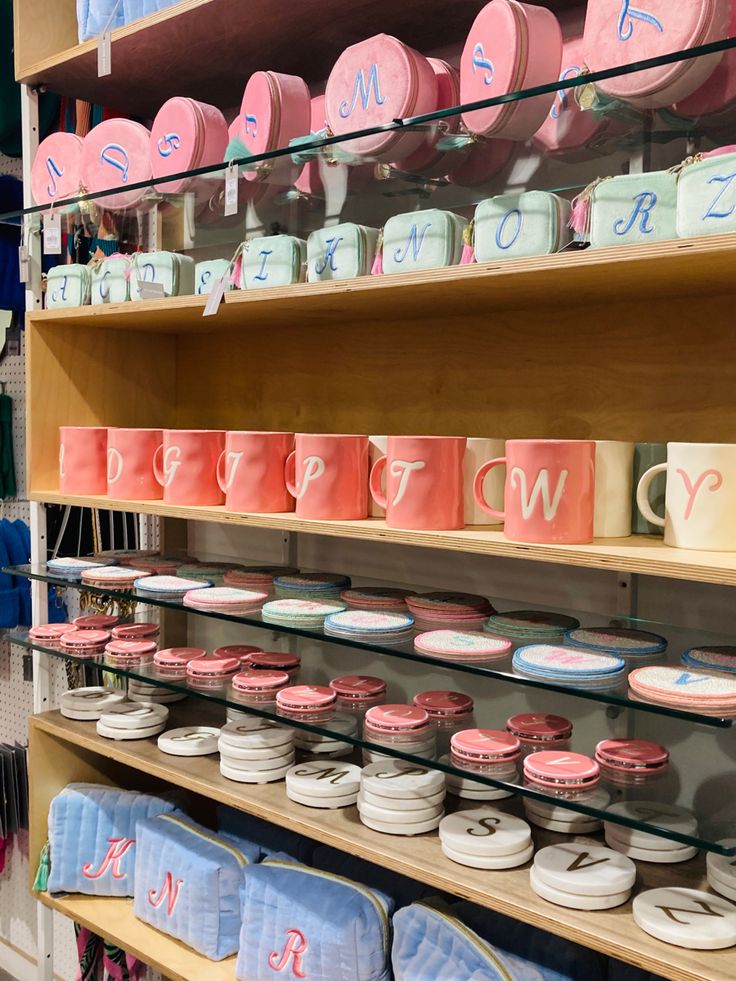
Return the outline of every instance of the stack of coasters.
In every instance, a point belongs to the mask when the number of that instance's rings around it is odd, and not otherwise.
[[[290,683],[289,675],[283,671],[275,671],[246,669],[239,672],[232,677],[232,694],[233,698],[244,703],[254,705],[271,704],[275,705],[277,693]]]
[[[515,783],[519,777],[517,765],[521,755],[519,739],[504,730],[480,729],[467,729],[453,734],[450,741],[450,762],[456,768],[507,783]],[[475,787],[461,787],[464,796],[479,799],[500,799],[513,796],[513,792],[502,788],[493,788],[488,785],[484,785],[486,791],[490,791],[493,795],[476,797]],[[455,778],[448,775],[448,779],[455,783]]]
[[[189,590],[201,589],[213,585],[207,580],[196,580],[168,575],[151,575],[136,580],[135,587],[138,592],[157,596],[162,599],[181,599]]]
[[[300,749],[313,755],[328,758],[336,758],[351,755],[354,749],[354,745],[338,738],[339,734],[354,737],[358,737],[358,721],[354,716],[343,713],[335,713],[330,719],[328,723],[331,735],[316,733],[304,730],[295,731],[294,740],[296,748]]]
[[[367,710],[373,706],[383,704],[386,698],[387,686],[385,681],[377,677],[366,675],[344,675],[330,681],[330,687],[337,693],[337,708],[346,712],[355,713],[357,717],[364,715]]]
[[[496,612],[487,598],[471,594],[447,592],[432,592],[424,594],[417,594],[406,597],[406,605],[415,619],[417,629],[430,630],[441,628],[446,629],[464,631],[481,630],[488,616]]]
[[[224,585],[224,576],[230,567],[227,565],[218,564],[200,563],[195,561],[191,563],[177,565],[176,576],[180,578],[187,578],[205,582],[209,585],[220,586]]]
[[[71,623],[60,623],[56,624],[44,624],[29,628],[28,634],[29,640],[48,648],[56,649],[60,649],[60,642],[63,635],[68,632],[79,629],[84,629],[78,627]]]
[[[122,701],[103,712],[97,723],[97,735],[115,740],[137,740],[159,735],[165,729],[169,713],[165,706],[148,702],[140,703]]]
[[[396,612],[405,612],[407,608],[406,597],[416,595],[414,591],[387,587],[354,587],[342,591],[339,597],[349,608],[375,611]]]
[[[428,769],[402,760],[388,760],[372,763],[363,769],[361,776],[361,787],[357,802],[361,822],[373,830],[388,834],[410,836],[434,830],[438,827],[444,815],[443,801],[445,793],[444,776],[441,772]]]
[[[634,658],[655,656],[666,651],[667,641],[665,637],[649,632],[626,628],[600,627],[588,627],[569,630],[565,635],[566,642],[573,647],[626,657]]]
[[[329,615],[324,622],[324,629],[326,634],[379,645],[389,645],[400,644],[411,637],[414,623],[413,617],[407,614],[402,614],[355,610],[349,610]]]
[[[722,675],[713,674],[695,669],[690,670],[663,666],[651,666],[634,669],[629,676],[629,687],[637,698],[715,717],[726,717],[736,715],[736,679]]]
[[[300,670],[301,662],[298,655],[289,653],[260,651],[251,653],[247,665],[249,670],[257,671],[261,670],[272,671],[276,670],[286,672],[292,685],[297,678]]]
[[[250,668],[250,659],[252,654],[259,653],[263,653],[262,648],[253,645],[237,644],[232,645],[225,645],[215,648],[212,654],[216,657],[238,657],[242,668],[246,670]]]
[[[218,752],[218,742],[220,729],[214,727],[198,726],[191,726],[166,731],[159,736],[157,743],[159,750],[169,755],[180,756],[199,756],[210,755]]]
[[[298,627],[322,627],[327,616],[340,612],[345,608],[342,603],[330,602],[322,602],[298,599],[281,599],[265,603],[262,609],[262,617],[263,621]]]
[[[635,860],[664,864],[685,862],[697,855],[698,849],[645,831],[611,822],[604,822],[606,843],[612,848]],[[654,801],[621,801],[608,808],[609,813],[624,817],[634,821],[645,822],[663,830],[692,836],[698,833],[697,819],[689,810],[672,804],[664,804]]]
[[[608,848],[587,845],[582,843],[566,843],[545,847],[536,853],[530,873],[530,884],[535,893],[544,899],[559,906],[588,911],[611,909],[628,902],[636,880],[636,866],[631,860]]]
[[[226,657],[204,656],[189,660],[186,666],[187,681],[190,687],[203,688],[221,687],[231,680],[240,669],[240,661],[236,658]]]
[[[135,563],[138,567],[146,570],[149,574],[162,575],[176,575],[176,571],[180,564],[179,560],[170,559],[160,556],[152,556],[147,558],[145,557]]]
[[[588,834],[600,831],[603,827],[603,821],[581,812],[576,811],[565,805],[567,799],[602,811],[607,808],[610,802],[610,795],[601,788],[595,788],[592,792],[568,795],[558,803],[552,803],[531,798],[524,797],[524,809],[528,821],[538,827],[563,834]]]
[[[148,702],[162,705],[185,700],[187,697],[186,693],[144,682],[131,677],[128,682],[128,699],[133,702]]]
[[[253,589],[272,593],[274,588],[274,579],[278,576],[289,576],[298,574],[299,569],[283,566],[262,566],[254,567],[228,569],[223,575],[223,584],[234,588]]]
[[[599,654],[552,645],[536,644],[518,648],[514,653],[512,663],[515,672],[526,677],[573,687],[597,690],[608,689],[617,686],[625,676],[626,664],[624,659],[616,656]]]
[[[83,569],[81,573],[81,581],[86,585],[101,588],[110,588],[123,591],[132,591],[137,580],[150,574],[146,571],[119,565],[103,566]]]
[[[48,560],[47,565],[47,571],[52,575],[61,578],[73,581],[79,581],[84,570],[103,567],[112,564],[111,562],[89,561],[91,560],[76,558],[53,558]]]
[[[110,641],[111,635],[107,630],[82,630],[75,628],[63,633],[58,641],[60,649],[78,658],[93,658],[103,655],[106,644]]]
[[[430,723],[429,715],[425,710],[408,704],[385,704],[371,707],[365,714],[363,736],[366,741],[424,759],[434,760],[436,756],[436,734]],[[363,750],[363,763],[372,763],[384,759],[396,759],[366,746]]]
[[[135,622],[137,623],[122,624],[112,628],[112,638],[116,640],[140,640],[144,639],[157,640],[160,632],[159,625],[151,622]]]
[[[211,588],[194,590],[186,593],[183,599],[183,605],[204,610],[214,610],[234,614],[256,610],[268,597],[268,593],[260,591],[242,589],[226,586],[216,586]]]
[[[103,713],[113,706],[125,701],[125,694],[115,689],[97,686],[69,690],[62,693],[60,701],[60,709],[62,716],[75,720],[84,721],[98,721]]]
[[[422,633],[415,637],[414,646],[416,651],[428,657],[469,664],[483,664],[501,660],[510,654],[512,645],[510,641],[502,637],[470,632],[451,630],[435,630]]]
[[[99,613],[95,614],[79,616],[72,621],[73,625],[79,629],[97,629],[110,630],[119,623],[120,618],[114,615]],[[64,625],[54,625],[58,627]]]
[[[717,854],[709,851],[706,856],[707,874],[708,883],[713,890],[731,900],[736,900],[736,866],[734,857]],[[736,848],[736,838],[725,838],[716,843],[727,848]]]
[[[491,786],[469,777],[465,777],[455,773],[446,773],[445,776],[447,792],[462,799],[478,801],[489,801],[502,799],[514,796],[511,791]],[[457,766],[450,754],[445,754],[439,757],[439,762],[447,766]],[[518,778],[518,771],[514,771]]]
[[[134,665],[149,664],[153,662],[153,658],[157,648],[156,642],[149,640],[112,640],[105,646],[105,663],[112,667],[126,668]]]
[[[283,714],[300,720],[320,722],[329,719],[333,716],[337,697],[335,692],[330,688],[325,686],[305,685],[291,685],[280,690],[276,696],[277,707]]]
[[[722,949],[736,945],[736,906],[718,896],[702,891],[679,887],[667,887],[644,891],[634,898],[632,911],[635,923],[648,934],[664,942],[692,950],[707,950]]]
[[[275,596],[282,598],[292,598],[306,600],[338,600],[341,592],[351,586],[351,579],[345,575],[326,573],[295,573],[278,575],[274,579]]]
[[[573,731],[573,723],[564,717],[545,713],[523,713],[511,717],[507,720],[506,729],[520,740],[523,755],[549,749],[566,749]]]
[[[736,674],[736,646],[703,646],[689,649],[682,654],[681,661],[685,666],[699,668],[711,672],[730,674]]]
[[[337,765],[316,761],[309,761],[292,767],[286,774],[286,793],[289,799],[309,807],[329,809],[335,809],[353,805],[357,802],[361,780],[361,768],[355,764],[345,763]]]
[[[594,788],[600,781],[600,770],[597,762],[589,757],[578,753],[550,750],[533,753],[526,757],[523,764],[524,777],[532,784],[550,790],[579,793]]]
[[[579,620],[561,614],[531,610],[522,610],[492,614],[483,629],[489,632],[502,635],[514,641],[515,646],[529,642],[550,643],[562,639],[566,631],[572,630],[579,626]]]
[[[193,647],[176,647],[159,650],[154,654],[153,661],[155,673],[161,677],[182,679],[186,677],[187,664],[193,659],[205,657],[206,653],[204,649]]]
[[[597,743],[595,756],[604,777],[614,783],[626,785],[644,783],[667,772],[669,761],[669,753],[665,747],[653,742],[637,739],[608,739]]]
[[[488,807],[481,807],[476,809],[456,812],[443,818],[439,826],[439,835],[443,853],[454,862],[471,868],[496,870],[514,868],[524,864],[532,858],[534,851],[530,827],[524,820]]]
[[[264,719],[250,719],[246,722],[230,721],[221,729],[218,745],[220,756],[220,771],[226,778],[237,782],[262,784],[282,780],[294,763],[294,750],[293,733],[290,729]]]

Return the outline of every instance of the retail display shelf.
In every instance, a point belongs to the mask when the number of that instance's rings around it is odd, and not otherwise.
[[[736,554],[689,550],[666,546],[661,538],[639,535],[624,539],[600,539],[589,545],[520,544],[509,541],[501,531],[480,527],[468,527],[460,531],[417,531],[389,528],[381,518],[356,521],[322,521],[302,519],[292,514],[245,514],[229,512],[222,507],[194,507],[170,505],[162,501],[127,501],[103,496],[95,497],[63,494],[55,490],[34,490],[30,494],[30,499],[37,502],[149,514],[156,516],[303,533],[332,537],[374,541],[527,560],[532,561],[726,585],[736,585]]]
[[[29,314],[34,323],[71,327],[92,325],[97,329],[137,329],[144,322],[146,332],[176,333],[230,331],[297,325],[300,329],[338,317],[352,324],[367,320],[394,330],[396,322],[428,315],[432,318],[500,309],[560,303],[575,304],[620,300],[623,289],[630,301],[637,296],[648,299],[728,292],[736,248],[736,234],[714,236],[594,250],[573,250],[555,255],[441,268],[400,274],[229,292],[216,316],[203,318],[205,299],[194,295],[130,303],[47,310]],[[566,319],[556,320],[554,329],[564,336]]]
[[[135,956],[153,969],[161,972],[170,981],[192,981],[205,978],[209,981],[235,981],[235,956],[217,962],[211,960],[138,919],[134,916],[132,899],[75,895],[63,895],[53,896],[44,892],[36,895],[42,904],[59,912]]]
[[[59,712],[48,712],[30,719],[32,824],[31,851],[34,860],[43,842],[48,799],[68,781],[83,779],[133,786],[136,770],[141,780],[157,779],[256,816],[425,883],[632,964],[673,981],[703,981],[702,953],[666,945],[644,934],[633,923],[630,904],[594,915],[553,906],[540,898],[530,889],[528,867],[495,873],[458,866],[444,856],[435,833],[408,839],[381,835],[361,825],[355,808],[315,812],[286,798],[283,784],[247,786],[233,784],[220,775],[217,762],[209,758],[177,758],[161,754],[153,741],[146,740],[122,745],[100,738],[87,725],[62,718]],[[42,899],[108,936],[112,927],[115,939],[130,951],[156,955],[153,937],[162,937],[158,964],[168,944],[182,958],[182,948],[134,920],[122,901],[120,920],[106,919],[115,901],[68,897],[58,900]],[[679,885],[700,888],[704,886],[704,863],[695,859],[676,868],[640,863],[636,891],[668,885],[676,878]],[[708,952],[708,981],[730,981],[736,973],[736,954],[729,950]],[[537,848],[561,840],[560,835],[534,830]],[[173,979],[182,976],[165,965]],[[206,977],[222,978],[212,970]],[[188,974],[187,979],[205,975]]]

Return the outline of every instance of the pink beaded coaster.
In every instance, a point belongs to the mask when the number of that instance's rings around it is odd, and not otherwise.
[[[183,605],[199,609],[218,609],[226,611],[251,610],[260,606],[268,597],[268,593],[260,591],[239,589],[227,586],[204,589],[196,589],[185,594],[183,600]]]
[[[341,592],[340,599],[352,608],[371,610],[403,611],[407,610],[406,597],[416,595],[413,591],[401,589],[384,587],[354,587]]]
[[[635,669],[629,676],[629,686],[634,693],[646,700],[700,711],[727,715],[736,713],[736,679],[725,676],[708,673],[695,669],[660,666],[650,666]]]
[[[513,644],[507,639],[484,633],[467,632],[451,630],[433,630],[417,635],[414,640],[415,651],[428,656],[449,659],[454,659],[465,662],[488,661],[505,658],[510,652]]]

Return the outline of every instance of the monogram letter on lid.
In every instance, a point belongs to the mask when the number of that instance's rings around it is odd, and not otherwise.
[[[664,942],[694,950],[711,950],[727,948],[736,945],[736,908],[732,903],[710,893],[681,887],[651,889],[635,897],[632,910],[635,922],[644,931]]]
[[[112,210],[122,210],[141,206],[150,189],[144,188],[126,191],[128,185],[151,180],[153,175],[150,158],[150,133],[143,125],[128,119],[117,118],[104,121],[92,129],[84,139],[81,158],[82,183],[90,193],[116,188],[121,188],[117,193],[98,199],[96,204]]]
[[[72,133],[54,133],[44,139],[39,146],[34,159],[31,175],[31,190],[36,204],[54,204],[58,201],[76,196],[79,192],[81,181],[81,160],[83,141]],[[76,205],[70,205],[66,210],[76,210]]]
[[[681,237],[712,235],[736,230],[736,152],[715,151],[713,156],[706,154],[704,159],[684,167],[678,179],[677,230]]]
[[[441,267],[459,263],[463,246],[463,234],[467,220],[446,211],[431,209],[392,217],[385,224],[383,247],[383,270],[386,274]]]
[[[624,175],[600,182],[595,189],[592,199],[590,230],[590,243],[593,248],[597,248],[673,239],[677,237],[677,180],[674,174],[668,171],[659,171],[641,175]]]
[[[508,258],[513,259],[530,256],[550,254],[558,251],[570,242],[571,236],[568,221],[570,214],[570,203],[554,194],[541,191],[531,191],[517,195],[504,195],[480,202],[475,213],[475,251],[477,261],[482,262]]]

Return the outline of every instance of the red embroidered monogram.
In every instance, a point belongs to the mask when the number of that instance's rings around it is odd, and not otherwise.
[[[121,860],[135,843],[135,839],[116,838],[108,839],[109,847],[97,871],[93,871],[92,863],[87,863],[82,867],[82,872],[88,879],[97,879],[102,877],[111,866],[112,872],[112,877],[116,879],[122,879],[126,877],[126,873],[121,871],[120,866]]]
[[[164,883],[157,897],[156,890],[151,888],[148,892],[147,898],[150,905],[154,908],[158,909],[163,903],[164,899],[168,900],[166,910],[168,916],[171,916],[177,903],[181,887],[185,881],[180,879],[174,880],[171,872],[167,872]]]
[[[268,960],[269,965],[274,971],[283,972],[293,960],[291,967],[293,976],[299,979],[303,979],[307,976],[304,970],[302,959],[308,948],[308,942],[302,933],[297,929],[292,928],[286,931],[288,939],[281,954],[275,951],[270,954]]]

